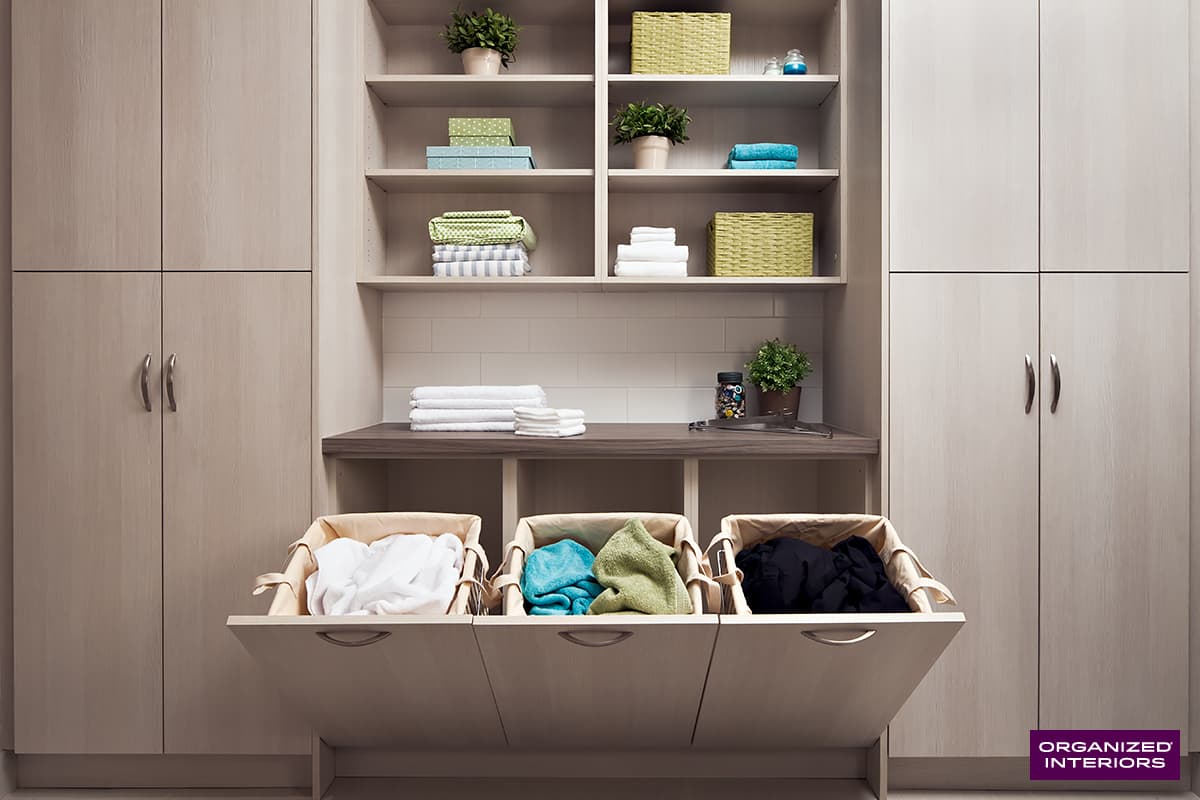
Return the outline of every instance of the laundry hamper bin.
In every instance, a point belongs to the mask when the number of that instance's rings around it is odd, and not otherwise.
[[[334,747],[500,747],[506,742],[473,634],[471,614],[483,612],[489,592],[486,582],[487,560],[479,544],[481,518],[465,514],[391,512],[326,516],[315,520],[304,535],[289,547],[290,556],[283,572],[258,576],[255,594],[275,589],[269,609],[265,615],[230,617],[227,624],[279,691],[286,706],[310,725],[320,738]],[[316,570],[315,551],[343,536],[369,543],[389,535],[454,533],[464,544],[463,572],[447,610],[439,615],[310,616],[304,581]]]
[[[869,747],[875,742],[966,620],[957,612],[932,613],[933,603],[954,604],[951,592],[931,575],[885,517],[865,515],[770,514],[725,516],[704,560],[702,569],[711,577],[710,602],[721,609],[721,622],[693,740],[698,747],[769,747],[783,740],[796,747]],[[790,536],[827,549],[851,536],[863,536],[881,557],[889,580],[907,600],[910,613],[827,613],[751,614],[734,558],[742,550],[767,540]],[[746,692],[746,678],[753,674],[755,686],[778,687],[771,703],[755,702],[757,696]]]

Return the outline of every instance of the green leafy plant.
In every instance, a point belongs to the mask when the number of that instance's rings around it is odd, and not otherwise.
[[[613,144],[631,143],[637,137],[654,135],[667,137],[673,145],[688,141],[686,130],[691,120],[686,109],[660,103],[630,103],[624,108],[618,110],[610,123],[614,127]]]
[[[502,65],[507,68],[514,59],[513,55],[518,45],[518,36],[520,29],[511,17],[488,8],[483,12],[463,12],[459,9],[451,13],[452,19],[440,36],[446,41],[448,49],[454,53],[460,53],[468,49],[477,47],[495,50],[500,53]]]
[[[750,381],[764,391],[788,392],[812,372],[812,366],[807,353],[798,350],[794,344],[783,343],[778,339],[763,341],[759,347],[754,359],[745,365],[749,373]]]

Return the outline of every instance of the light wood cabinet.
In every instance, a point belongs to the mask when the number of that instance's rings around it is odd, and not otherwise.
[[[14,0],[12,7],[12,195],[12,265],[14,269],[65,269],[158,270],[161,264],[160,206],[161,180],[161,21],[160,0]]]
[[[1180,728],[1186,743],[1188,686],[1189,418],[1188,281],[1186,275],[1042,275],[1041,518],[1040,724],[1045,728]],[[1049,359],[1053,356],[1062,376],[1057,408]]]
[[[311,0],[163,0],[163,264],[165,269],[309,269],[311,262],[312,117],[311,112]]]
[[[1038,4],[1036,0],[894,0],[890,4],[891,39],[889,80],[890,268],[896,271],[1038,271]]]
[[[261,600],[251,596],[245,565],[275,563],[310,522],[311,416],[310,274],[306,273],[168,273],[163,278],[163,353],[173,390],[164,407],[163,519],[164,621],[165,748],[167,753],[308,753],[310,742],[306,725],[291,713],[224,623],[230,613],[253,613],[261,609]]]
[[[1188,95],[1189,53],[1187,0],[1043,0],[1040,4],[1041,180],[1041,258],[1044,271],[1187,271],[1189,264],[1189,147]]]
[[[891,276],[891,381],[890,516],[908,545],[951,587],[968,622],[892,723],[890,749],[893,756],[1027,756],[1029,730],[1037,727],[1038,627],[1038,412],[1035,387],[1027,375],[1026,358],[1033,369],[1038,362],[1038,275],[899,274]]]
[[[157,381],[160,343],[160,275],[129,273],[20,273],[14,276],[14,469],[15,728],[18,753],[162,753],[162,577],[160,573],[162,500],[160,395]],[[142,395],[143,363],[149,356],[151,363]]]

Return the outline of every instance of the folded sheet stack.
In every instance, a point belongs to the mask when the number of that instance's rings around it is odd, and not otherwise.
[[[531,271],[528,253],[537,247],[537,236],[524,218],[514,215],[508,210],[485,210],[481,211],[448,211],[429,221],[429,233],[433,246],[433,274],[438,277],[519,277]]]
[[[578,435],[585,432],[584,413],[581,409],[558,409],[532,406],[515,408],[515,433],[519,435],[558,438]]]
[[[614,272],[617,277],[687,277],[688,246],[675,244],[675,229],[671,227],[657,227],[639,226],[631,229],[630,244],[619,244]]]
[[[415,388],[411,394],[409,418],[411,430],[453,432],[483,431],[510,432],[516,428],[516,409],[537,410],[545,405],[545,392],[539,385],[480,386],[427,386]]]
[[[773,143],[754,143],[752,144],[735,144],[729,154],[726,165],[727,169],[744,170],[750,169],[765,170],[796,170],[798,155],[797,145]]]

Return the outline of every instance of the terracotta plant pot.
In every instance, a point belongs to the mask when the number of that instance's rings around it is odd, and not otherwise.
[[[494,49],[477,47],[463,50],[461,54],[465,75],[499,75],[502,62],[500,53]]]
[[[632,143],[634,158],[634,166],[638,169],[666,169],[670,145],[669,138],[662,136],[642,136],[634,139]]]
[[[787,392],[758,390],[758,411],[759,415],[780,414],[794,420],[798,418],[798,406],[802,388],[798,386]]]

